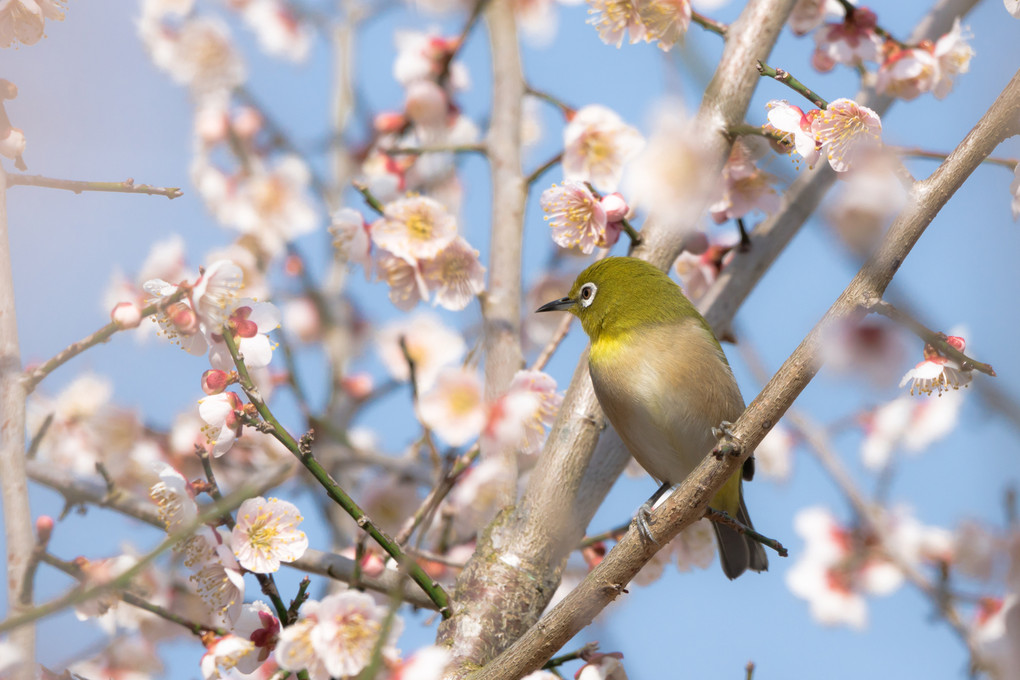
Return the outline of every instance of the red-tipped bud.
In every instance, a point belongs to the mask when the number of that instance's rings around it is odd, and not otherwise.
[[[387,134],[399,132],[406,124],[406,119],[403,113],[397,112],[383,112],[376,115],[373,121],[373,126],[376,132],[380,134]]]
[[[606,554],[606,547],[604,542],[600,541],[583,548],[581,552],[583,558],[590,569],[595,568],[604,558]]]
[[[111,312],[111,319],[119,328],[124,329],[135,328],[139,326],[142,318],[141,311],[137,305],[131,302],[120,302],[115,306]]]
[[[965,351],[966,343],[964,338],[957,336],[948,336],[946,339],[947,344],[961,352]]]
[[[202,375],[201,382],[202,390],[208,395],[214,395],[223,392],[232,382],[228,373],[222,370],[216,369],[211,369],[206,371]]]
[[[606,213],[607,220],[610,222],[618,222],[626,218],[629,211],[629,207],[622,195],[618,192],[613,193],[605,196],[601,199],[601,204]]]
[[[166,313],[168,318],[181,335],[192,335],[199,330],[199,323],[198,318],[193,309],[186,304],[179,302],[167,307]]]
[[[344,377],[341,383],[342,387],[346,393],[355,399],[362,399],[368,396],[371,392],[373,388],[373,380],[370,374],[364,373],[356,373]]]
[[[236,134],[242,138],[249,138],[253,137],[261,130],[263,123],[262,115],[256,110],[250,107],[243,107],[235,116],[233,122],[233,127]]]
[[[36,520],[35,525],[37,536],[37,540],[39,544],[46,545],[50,540],[55,523],[53,517],[46,515],[41,515]]]
[[[300,256],[296,255],[289,255],[284,262],[284,270],[287,275],[294,276],[300,275],[304,270],[304,265]]]

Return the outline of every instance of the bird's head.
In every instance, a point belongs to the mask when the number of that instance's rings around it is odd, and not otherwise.
[[[594,341],[604,334],[614,335],[645,324],[674,321],[698,314],[680,289],[666,274],[647,262],[632,257],[610,257],[592,264],[579,274],[567,296],[542,305],[536,312],[557,311],[568,311],[579,318],[586,333]]]

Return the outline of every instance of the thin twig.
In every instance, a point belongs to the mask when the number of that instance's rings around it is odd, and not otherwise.
[[[793,90],[807,99],[813,104],[820,109],[826,109],[828,105],[827,101],[823,99],[788,72],[780,68],[773,68],[760,60],[757,63],[757,69],[760,75],[764,77],[770,77],[786,85]]]
[[[135,185],[133,178],[118,182],[84,181],[58,179],[38,175],[8,174],[7,179],[7,186],[31,186],[67,190],[79,194],[83,192],[108,192],[153,195],[164,196],[170,199],[178,198],[183,195],[182,189],[175,187],[157,187],[146,184]]]
[[[693,10],[691,14],[691,19],[693,23],[697,24],[707,30],[724,38],[726,37],[729,29],[728,25],[710,18]]]
[[[106,341],[118,331],[124,330],[120,325],[113,321],[83,339],[73,343],[53,357],[34,369],[23,374],[22,381],[26,393],[31,393],[40,382],[55,369],[89,348]],[[182,287],[171,295],[164,297],[157,303],[151,304],[141,310],[141,314],[144,318],[163,311],[169,306],[183,299],[189,292],[186,288]]]
[[[944,334],[938,333],[929,329],[912,317],[896,308],[883,300],[879,300],[871,306],[870,310],[894,321],[907,328],[928,344],[932,345],[941,355],[957,362],[964,370],[973,369],[993,377],[997,375],[991,365],[979,362],[971,358],[948,343]]]

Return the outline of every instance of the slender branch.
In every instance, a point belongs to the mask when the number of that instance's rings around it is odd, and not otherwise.
[[[536,183],[541,177],[543,175],[561,162],[563,157],[563,153],[559,152],[546,161],[544,163],[527,175],[525,182],[529,187]]]
[[[550,670],[556,667],[574,660],[583,659],[598,650],[598,642],[591,642],[572,652],[554,657],[547,662],[542,668],[546,670]]]
[[[430,153],[475,153],[483,155],[487,155],[487,147],[483,144],[469,144],[467,145],[447,145],[412,147],[403,147],[382,149],[389,155],[420,155]]]
[[[539,371],[543,370],[550,359],[568,333],[574,318],[573,314],[564,314],[553,336],[542,350],[528,370]]]
[[[8,221],[5,171],[0,165],[0,414],[0,470],[0,483],[5,531],[7,603],[12,615],[16,616],[31,607],[31,591],[27,600],[23,596],[23,587],[32,557],[34,539],[26,476],[24,450],[26,438],[25,421],[25,407],[28,391],[21,379],[22,366],[19,345]],[[13,633],[11,640],[24,656],[24,661],[12,677],[18,680],[29,680],[35,677],[35,626],[27,626]]]
[[[930,151],[915,147],[904,147],[888,146],[886,148],[902,157],[909,157],[942,161],[949,155],[947,153],[941,152]],[[990,156],[982,162],[999,166],[1015,171],[1019,160],[1011,158],[993,157]]]
[[[34,369],[25,372],[21,379],[26,393],[31,393],[40,382],[55,369],[86,350],[109,339],[113,334],[124,329],[115,322],[111,322],[83,339],[73,343],[53,357]],[[183,299],[189,292],[186,288],[182,287],[171,295],[163,298],[157,303],[151,304],[141,310],[141,314],[144,318],[163,311],[169,306]]]
[[[726,24],[710,18],[696,11],[692,11],[691,19],[693,23],[697,24],[703,28],[724,38],[727,36],[729,28]]]
[[[359,181],[355,181],[351,183],[357,191],[361,194],[368,205],[380,216],[384,215],[384,207],[372,193],[367,185]]]
[[[175,187],[157,187],[146,184],[135,185],[133,178],[118,182],[82,181],[51,178],[39,175],[12,174],[7,176],[7,186],[31,186],[67,190],[79,194],[86,191],[97,192],[110,192],[164,196],[170,199],[178,198],[183,195],[182,189]]]
[[[221,500],[212,504],[195,518],[170,535],[153,550],[139,558],[135,564],[113,579],[87,588],[75,588],[64,595],[20,614],[15,614],[0,622],[0,633],[10,631],[73,606],[101,596],[112,591],[122,590],[128,587],[132,580],[153,562],[159,556],[189,536],[200,526],[215,520],[223,513],[237,508],[243,501],[252,496],[252,487],[245,485]]]
[[[779,541],[768,537],[743,524],[738,520],[731,516],[726,512],[708,508],[705,513],[705,517],[713,522],[725,525],[735,530],[740,533],[748,536],[757,542],[774,550],[781,557],[788,557],[788,551]]]
[[[576,109],[565,102],[553,94],[537,89],[527,84],[526,89],[527,94],[547,102],[559,109],[565,117],[570,117],[575,113]]]
[[[946,342],[945,335],[931,330],[912,317],[883,300],[879,300],[872,306],[871,310],[896,322],[906,327],[927,343],[933,346],[943,356],[955,361],[964,369],[973,369],[993,377],[997,375],[991,365],[976,361]]]
[[[442,501],[454,487],[461,476],[477,458],[481,449],[476,445],[462,456],[458,460],[450,470],[432,490],[412,516],[404,525],[396,536],[395,541],[401,545],[405,544],[410,537],[421,524],[424,518],[432,514]]]
[[[764,77],[770,77],[786,85],[793,90],[807,99],[813,104],[820,109],[826,109],[828,105],[827,101],[823,99],[788,72],[780,68],[772,68],[762,61],[760,59],[757,63],[757,69],[759,74]]]
[[[408,559],[394,542],[376,527],[364,512],[332,478],[312,454],[310,435],[304,435],[300,443],[289,434],[268,407],[254,383],[239,352],[231,329],[224,328],[223,338],[238,371],[241,387],[268,427],[267,431],[293,454],[326,490],[328,496],[344,509],[356,522],[360,528],[367,532],[385,551],[407,570],[412,579],[421,587],[435,604],[445,618],[451,615],[448,598],[440,585],[432,580],[419,565]]]
[[[207,625],[185,618],[128,591],[121,591],[116,594],[123,602],[151,613],[172,623],[179,625],[199,637],[206,633],[212,633],[219,636],[226,636],[229,632],[222,628]],[[80,581],[84,579],[84,575],[80,566],[72,562],[62,560],[51,554],[45,553],[42,557],[42,561],[48,564]]]

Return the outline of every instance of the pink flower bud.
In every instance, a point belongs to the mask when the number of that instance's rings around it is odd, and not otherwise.
[[[44,545],[48,544],[51,537],[55,522],[52,517],[47,515],[41,515],[36,520],[35,525],[38,543]]]
[[[195,122],[195,132],[205,146],[211,146],[223,141],[227,138],[228,128],[228,120],[227,113],[219,108],[208,108],[198,111]]]
[[[449,108],[449,103],[446,93],[437,83],[427,80],[418,80],[408,85],[405,101],[405,108],[407,116],[417,124],[429,127],[441,127],[445,125]]]
[[[171,305],[167,307],[166,312],[167,317],[181,335],[192,335],[199,330],[199,320],[193,309],[187,305],[179,302]]]
[[[222,370],[216,369],[211,369],[206,371],[202,374],[201,383],[203,391],[208,395],[214,395],[222,392],[232,383],[228,373]]]
[[[613,193],[605,196],[601,199],[602,208],[606,211],[607,222],[618,222],[626,218],[629,211],[629,207],[622,195],[618,192]]]
[[[966,343],[964,338],[957,336],[948,336],[946,339],[947,344],[961,352],[965,351]]]
[[[124,329],[135,328],[139,326],[142,318],[141,311],[137,305],[131,302],[121,302],[116,305],[111,312],[111,319],[119,328]]]
[[[344,377],[341,384],[345,392],[352,397],[356,399],[361,399],[366,397],[371,393],[373,386],[373,381],[371,375],[364,373],[358,373],[349,375]]]
[[[233,125],[236,134],[242,138],[252,138],[261,130],[263,123],[263,119],[260,113],[256,110],[250,107],[244,107],[234,116]]]
[[[403,113],[395,112],[383,112],[376,115],[374,119],[373,124],[375,131],[380,134],[386,134],[399,132],[406,125],[406,119]]]

